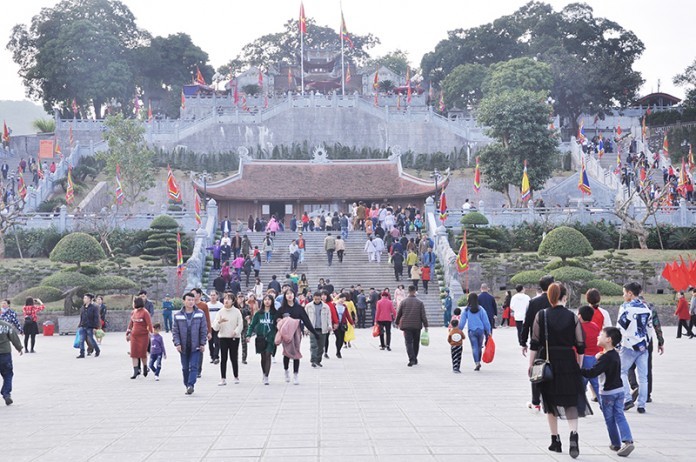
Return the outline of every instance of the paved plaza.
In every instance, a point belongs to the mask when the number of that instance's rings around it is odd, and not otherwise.
[[[445,328],[431,328],[431,345],[420,349],[419,365],[409,369],[401,332],[395,332],[391,352],[381,351],[369,328],[358,332],[352,348],[343,350],[343,359],[335,358],[333,347],[321,370],[309,367],[309,342],[305,337],[299,387],[283,382],[281,355],[271,369],[271,386],[262,385],[259,361],[251,342],[249,364],[240,366],[241,384],[218,387],[219,367],[205,362],[203,375],[192,396],[185,396],[181,378],[180,363],[169,334],[164,334],[169,355],[158,383],[152,375],[131,380],[132,369],[123,332],[106,334],[101,357],[76,360],[71,337],[37,337],[37,353],[15,357],[14,405],[0,408],[4,434],[0,461],[136,461],[145,460],[188,461],[296,460],[403,461],[535,461],[568,460],[568,430],[564,422],[560,425],[564,454],[548,453],[549,435],[545,417],[528,411],[529,385],[525,375],[526,361],[518,350],[513,329],[496,330],[497,356],[493,363],[474,373],[468,341],[465,345],[461,375],[452,374]],[[647,461],[694,460],[694,427],[696,340],[674,340],[674,327],[668,326],[665,356],[655,358],[653,401],[643,416],[632,410],[627,414],[637,446],[630,459]],[[600,461],[621,459],[611,452],[601,412],[594,403],[595,415],[580,421],[580,460]]]

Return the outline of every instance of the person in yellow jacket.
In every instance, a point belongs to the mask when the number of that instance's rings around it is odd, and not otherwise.
[[[407,271],[407,275],[410,276],[411,274],[412,267],[419,261],[418,256],[415,250],[411,249],[410,251],[409,249],[406,257]]]
[[[344,304],[350,315],[353,320],[357,319],[357,310],[354,303],[352,299],[352,295],[349,291],[345,291],[340,295],[345,295],[345,300]],[[347,329],[345,333],[344,340],[346,347],[351,348],[351,341],[355,339],[354,325],[352,323],[348,323]]]

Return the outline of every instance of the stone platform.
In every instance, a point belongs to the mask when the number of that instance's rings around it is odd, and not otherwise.
[[[309,341],[304,338],[300,385],[284,384],[281,357],[272,365],[270,386],[262,386],[259,359],[250,343],[249,365],[240,365],[241,384],[218,387],[219,369],[206,358],[203,375],[192,396],[184,396],[179,360],[168,333],[165,338],[169,353],[159,383],[151,376],[130,380],[131,368],[123,333],[108,333],[104,340],[102,357],[76,360],[71,337],[37,337],[37,354],[15,355],[14,405],[0,407],[0,419],[5,430],[0,461],[202,461],[291,460],[410,461],[535,461],[568,460],[567,425],[560,423],[565,454],[548,453],[549,436],[545,417],[528,411],[529,385],[525,375],[526,361],[520,354],[513,329],[496,330],[497,356],[493,363],[474,373],[468,341],[464,350],[462,374],[452,374],[445,328],[432,328],[430,346],[421,348],[418,367],[408,368],[402,334],[394,331],[393,352],[381,351],[369,329],[359,331],[351,349],[344,349],[343,359],[336,359],[333,347],[321,370],[309,366]],[[630,459],[646,461],[693,461],[694,440],[693,435],[696,340],[674,340],[674,327],[667,327],[666,355],[655,358],[653,401],[643,416],[632,410],[627,414],[637,445]],[[601,414],[595,403],[595,415],[580,421],[581,460],[594,461],[620,460],[611,450]]]

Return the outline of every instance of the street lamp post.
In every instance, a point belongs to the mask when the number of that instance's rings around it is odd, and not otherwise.
[[[435,191],[434,198],[436,207],[439,207],[439,202],[438,204],[439,199],[438,194],[438,182],[441,178],[441,174],[437,168],[434,168],[433,172],[429,176],[434,179],[435,183]]]
[[[206,172],[208,171],[202,171],[204,172],[199,175],[199,177],[203,182],[204,188],[203,207],[207,212],[207,181],[211,176]]]

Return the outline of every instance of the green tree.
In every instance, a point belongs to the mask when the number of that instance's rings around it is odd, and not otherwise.
[[[51,253],[49,257],[51,261],[63,263],[76,263],[78,272],[83,262],[94,262],[102,260],[106,258],[104,251],[95,238],[85,233],[76,232],[68,235],[61,239]]]
[[[145,245],[143,253],[148,256],[161,259],[164,265],[176,262],[176,234],[179,229],[178,223],[171,217],[167,215],[160,215],[152,221],[150,227],[152,231]]]
[[[135,83],[142,89],[142,97],[144,101],[154,97],[162,100],[161,110],[171,117],[178,117],[180,108],[180,99],[181,85],[192,81],[192,73],[199,68],[206,82],[211,83],[215,70],[208,64],[208,54],[194,44],[190,36],[184,33],[177,33],[165,37],[159,36],[152,38],[146,46],[142,46],[135,50],[134,59],[138,72]]]
[[[408,66],[410,66],[407,52],[397,49],[377,58],[369,59],[365,64],[366,69],[374,69],[383,66],[393,71],[398,75],[406,76]],[[415,70],[411,68],[411,78],[415,74]]]
[[[286,64],[295,65],[300,63],[300,37],[298,33],[298,20],[293,19],[286,22],[282,31],[265,35],[245,45],[237,59],[249,66],[258,66],[266,68],[280,64]],[[313,18],[307,18],[307,33],[304,37],[304,44],[305,50],[312,48],[325,49],[340,49],[340,36],[336,30],[327,26],[318,26]],[[380,43],[379,39],[371,34],[360,35],[350,34],[354,47],[344,47],[345,57],[359,66],[363,66],[369,57],[368,50]]]
[[[683,103],[685,106],[691,108],[696,107],[696,59],[681,73],[676,75],[673,79],[673,83],[678,86],[685,87],[686,89],[686,97]]]
[[[528,161],[528,175],[532,191],[541,189],[552,173],[552,160],[557,154],[557,139],[548,129],[550,107],[545,102],[544,93],[524,90],[517,90],[495,94],[483,99],[479,106],[477,119],[480,124],[489,127],[486,134],[496,140],[480,151],[481,167],[485,182],[491,189],[503,193],[512,207],[513,202],[509,192],[509,185],[520,187],[524,161]]]
[[[19,74],[23,80],[29,97],[42,100],[44,108],[49,113],[57,106],[69,115],[73,98],[83,108],[91,106],[96,117],[100,119],[103,105],[113,98],[125,106],[133,96],[134,82],[134,70],[132,64],[132,53],[146,34],[137,28],[133,14],[122,2],[115,0],[64,0],[51,8],[43,8],[40,13],[33,17],[29,26],[20,24],[14,27],[7,47],[12,52],[14,62],[20,66]]]
[[[130,206],[145,200],[144,193],[155,186],[153,166],[153,152],[147,148],[144,138],[145,129],[137,120],[125,119],[119,114],[107,117],[104,122],[106,129],[103,135],[109,146],[108,152],[98,154],[98,158],[106,162],[105,170],[110,179],[114,177],[117,164],[120,168],[121,174],[121,183],[124,191],[126,203]]]
[[[541,256],[552,256],[559,257],[564,262],[569,258],[587,256],[592,255],[593,249],[588,240],[576,229],[565,226],[560,226],[549,233],[539,246],[538,254]],[[564,266],[553,271],[557,271],[563,268],[572,268],[568,266]],[[580,268],[575,269],[586,271]]]
[[[523,57],[497,63],[492,65],[489,70],[488,75],[482,86],[483,92],[487,95],[504,91],[524,90],[548,93],[553,85],[553,77],[551,68],[548,64],[526,57]]]
[[[488,75],[488,70],[484,65],[478,64],[462,64],[453,69],[447,76],[442,83],[442,87],[446,106],[450,108],[455,107],[462,109],[469,108],[477,106],[483,96],[482,86]]]

